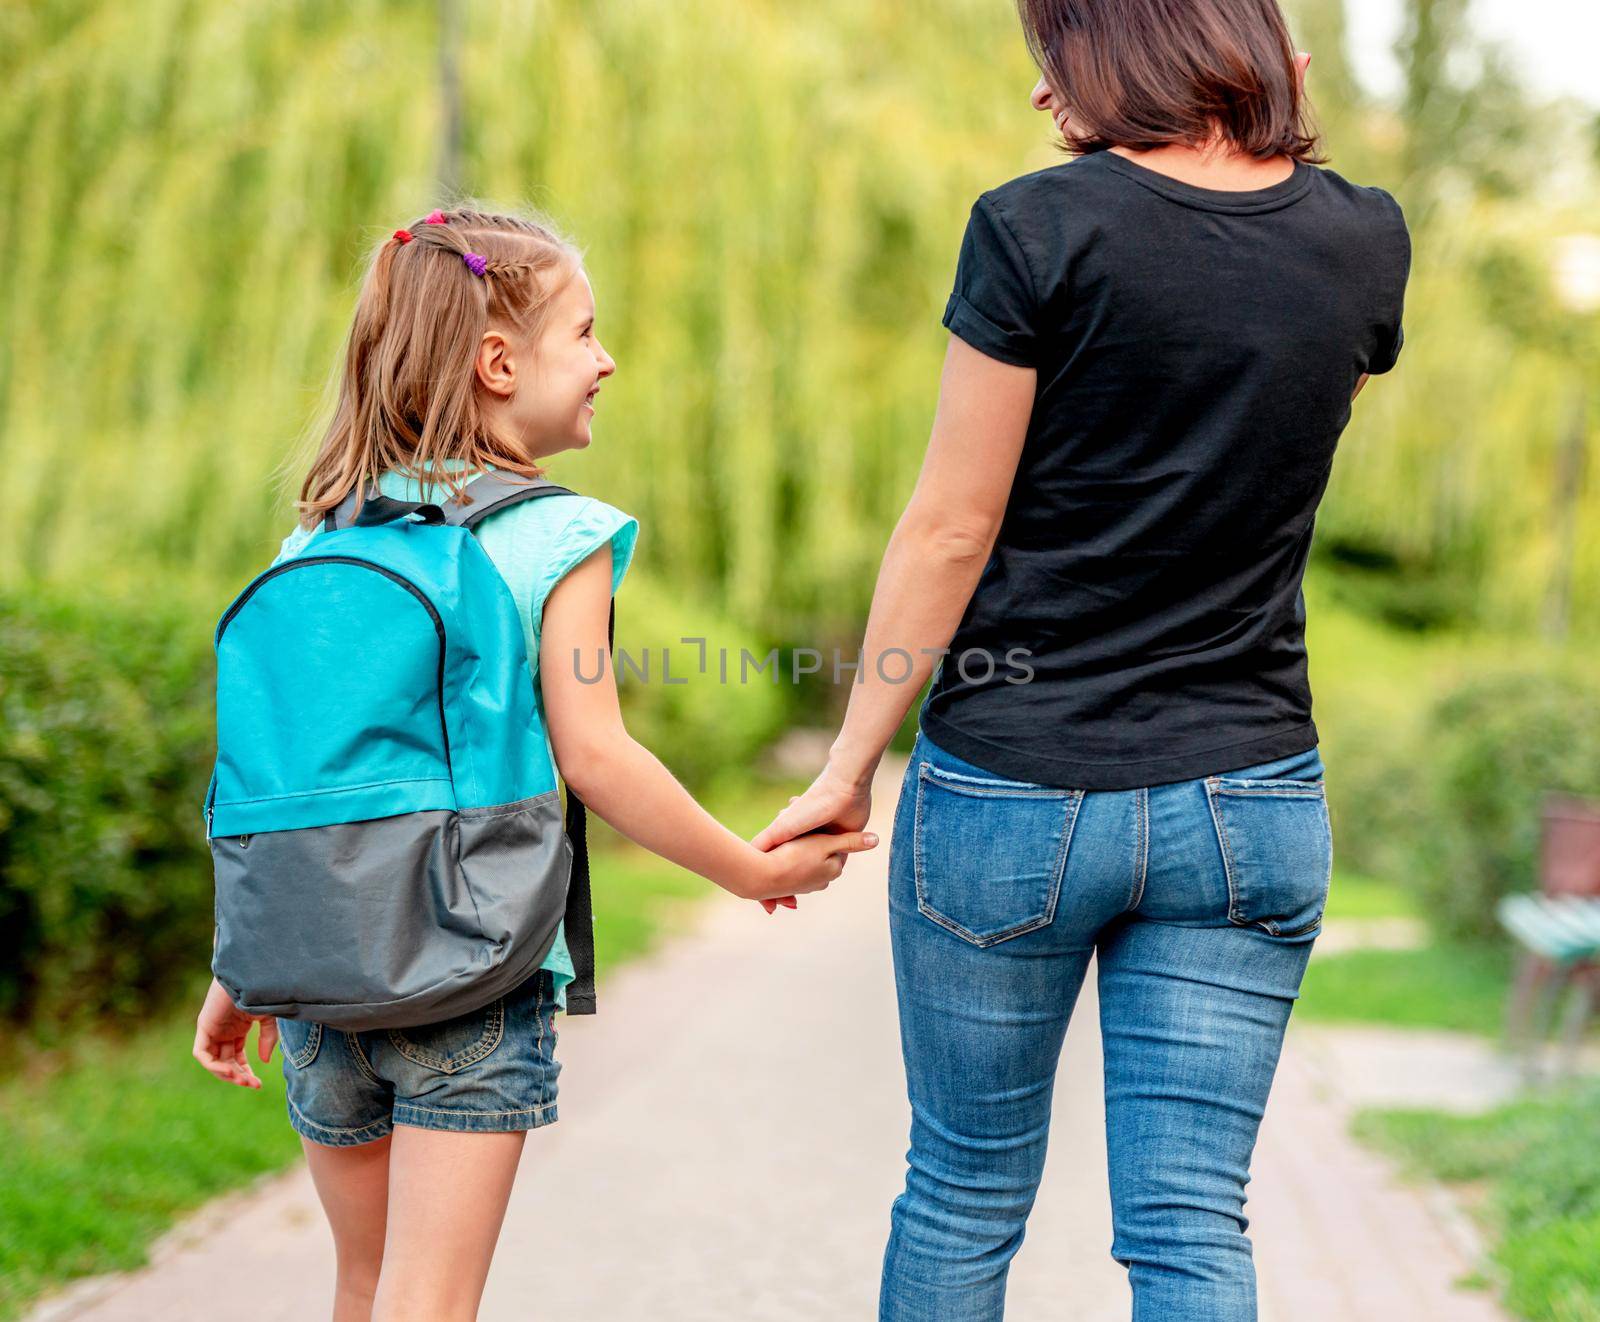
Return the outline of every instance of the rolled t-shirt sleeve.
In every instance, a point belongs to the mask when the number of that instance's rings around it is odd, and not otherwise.
[[[537,627],[544,600],[564,576],[609,542],[612,552],[612,592],[618,590],[631,563],[639,530],[637,519],[598,500],[584,497],[553,539],[535,590],[534,622]]]
[[[1404,340],[1403,328],[1397,321],[1384,337],[1377,351],[1369,361],[1366,370],[1368,375],[1379,375],[1390,371],[1396,365]]]
[[[954,286],[943,317],[943,325],[967,343],[992,358],[1018,366],[1035,366],[1037,304],[1032,276],[1020,244],[990,198],[981,196],[973,207],[960,250]]]
[[[1390,371],[1395,365],[1404,342],[1403,319],[1404,294],[1411,261],[1410,237],[1403,214],[1397,202],[1382,189],[1373,189],[1385,201],[1391,214],[1389,228],[1373,258],[1381,274],[1378,293],[1374,348],[1364,369],[1369,375],[1378,375]]]

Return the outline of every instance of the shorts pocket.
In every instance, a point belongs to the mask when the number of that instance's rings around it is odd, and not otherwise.
[[[277,1020],[280,1046],[285,1057],[298,1069],[306,1069],[318,1056],[324,1027],[319,1023],[281,1018]]]
[[[432,1024],[409,1028],[388,1030],[388,1040],[401,1055],[415,1064],[444,1073],[453,1074],[487,1057],[498,1047],[504,1034],[506,1014],[504,998],[499,998],[484,1008]]]
[[[979,947],[986,947],[1046,926],[1053,920],[1070,838],[1084,792],[1003,780],[982,779],[945,770],[924,761],[918,769],[913,835],[915,884],[918,910],[932,921]]]
[[[1319,927],[1329,891],[1333,858],[1331,828],[1322,780],[1260,779],[1212,776],[1205,783],[1227,878],[1230,921],[1239,926],[1254,926],[1275,936],[1296,936]]]

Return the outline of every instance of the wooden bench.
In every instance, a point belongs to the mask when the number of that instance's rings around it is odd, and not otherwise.
[[[1506,1033],[1508,1046],[1521,1055],[1527,1076],[1537,1076],[1541,1048],[1563,995],[1569,997],[1560,1032],[1563,1073],[1574,1072],[1587,1028],[1600,1000],[1600,803],[1553,795],[1546,802],[1541,818],[1540,889],[1537,893],[1506,896],[1498,907],[1498,918],[1523,952],[1507,1012]]]

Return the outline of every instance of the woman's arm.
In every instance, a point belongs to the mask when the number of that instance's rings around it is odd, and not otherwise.
[[[954,634],[989,557],[1006,508],[1031,417],[1036,387],[1035,370],[1002,363],[952,336],[943,369],[939,401],[926,457],[913,494],[888,544],[875,589],[863,646],[862,679],[852,687],[844,723],[818,780],[754,840],[757,847],[768,848],[826,824],[853,831],[865,825],[870,807],[870,781],[883,753]],[[911,658],[910,674],[898,683],[907,668],[902,652]]]
[[[847,853],[873,847],[877,838],[856,833],[797,839],[789,850],[763,854],[716,821],[692,797],[658,759],[629,736],[622,719],[607,641],[607,623],[613,584],[611,552],[608,544],[567,574],[547,598],[543,613],[539,676],[553,749],[564,780],[588,807],[635,842],[744,898],[761,899],[824,889],[840,873]],[[598,680],[590,681],[596,656],[604,659]]]

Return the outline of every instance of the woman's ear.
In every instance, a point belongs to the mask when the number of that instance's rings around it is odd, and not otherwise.
[[[1306,74],[1311,58],[1310,52],[1299,52],[1295,55],[1294,62],[1296,77],[1300,92],[1303,94]]]
[[[492,394],[504,398],[510,398],[516,390],[516,367],[510,342],[502,332],[491,329],[483,333],[475,359],[475,371],[479,383]]]

